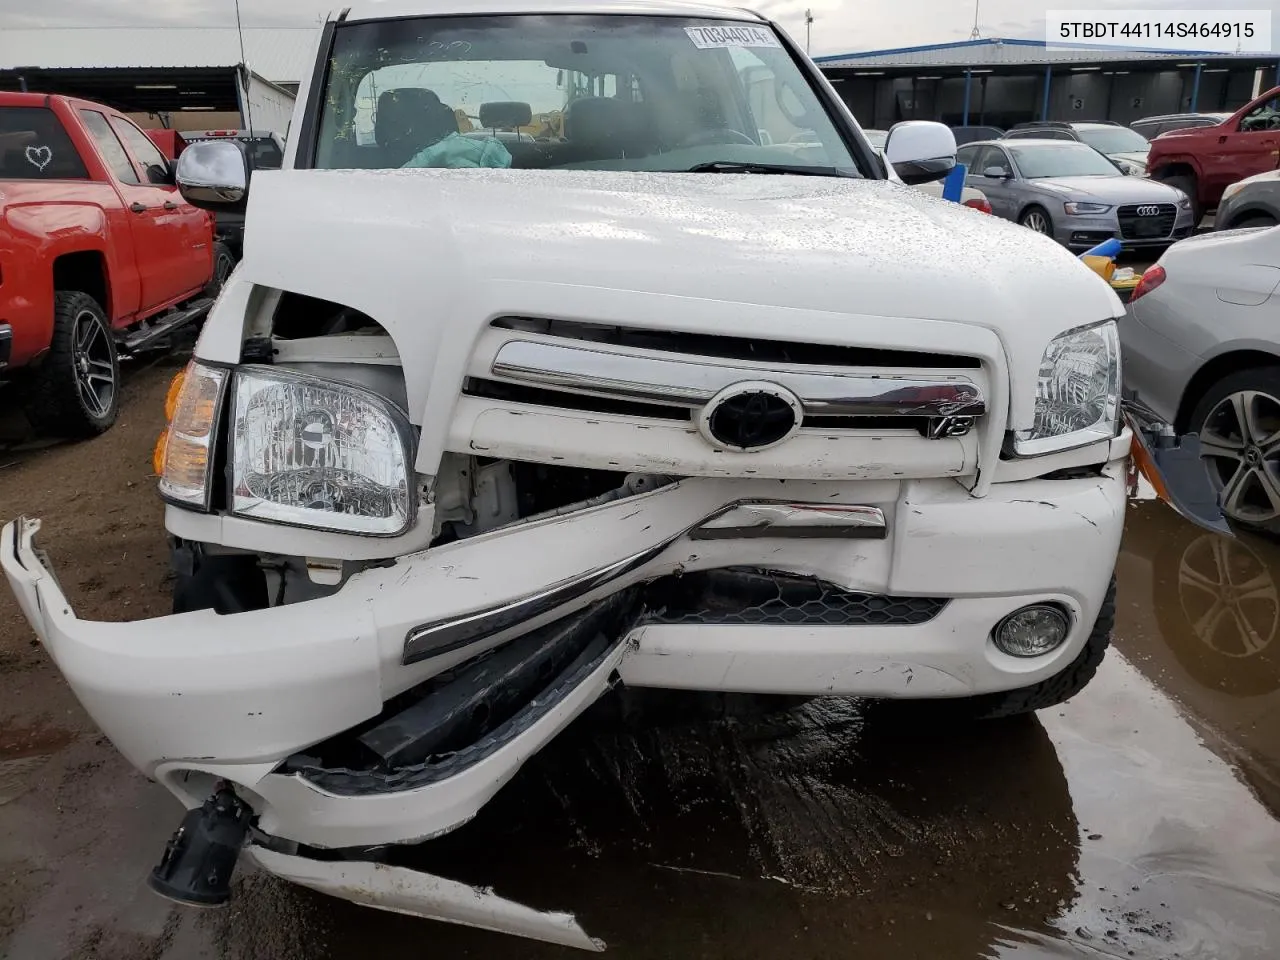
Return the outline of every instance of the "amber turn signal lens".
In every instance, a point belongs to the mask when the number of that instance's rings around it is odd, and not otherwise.
[[[193,362],[183,376],[177,392],[172,419],[164,441],[160,488],[162,494],[171,499],[202,507],[206,506],[209,484],[211,446],[218,411],[227,372]],[[157,444],[157,457],[162,452]]]
[[[168,433],[167,428],[158,438],[153,450],[153,473],[158,476],[162,475],[164,469],[166,454]]]
[[[185,381],[188,367],[178,372],[172,379],[167,391],[164,403],[164,411],[166,423],[171,423],[175,414],[177,404],[181,389]]]

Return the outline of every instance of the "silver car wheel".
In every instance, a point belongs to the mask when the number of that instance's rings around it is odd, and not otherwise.
[[[1280,518],[1280,400],[1261,391],[1240,391],[1227,396],[1212,409],[1201,428],[1199,436],[1202,456],[1209,461],[1211,476],[1220,491],[1223,511],[1229,518],[1253,524],[1262,524]]]
[[[1023,225],[1040,234],[1048,234],[1050,230],[1049,224],[1046,216],[1038,210],[1032,210],[1025,215],[1023,219]]]

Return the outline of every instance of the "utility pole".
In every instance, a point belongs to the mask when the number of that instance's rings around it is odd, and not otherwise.
[[[980,0],[975,0],[975,9],[973,26],[969,40],[975,40],[980,39],[979,20],[979,16]]]
[[[810,53],[811,37],[811,29],[814,18],[811,9],[805,9],[806,40],[806,55]]]

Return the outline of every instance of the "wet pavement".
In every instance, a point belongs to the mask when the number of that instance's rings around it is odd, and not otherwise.
[[[1250,539],[1230,541],[1190,528],[1158,502],[1137,502],[1131,511],[1122,555],[1116,644],[1092,685],[1071,703],[1030,718],[962,727],[938,726],[912,705],[827,700],[756,721],[620,723],[604,704],[533,760],[472,825],[423,847],[396,853],[396,861],[482,885],[539,908],[568,910],[619,958],[1166,958],[1224,960],[1280,957],[1280,548]],[[0,589],[0,957],[22,960],[71,957],[107,960],[319,960],[439,957],[572,958],[574,951],[362,908],[243,871],[232,906],[212,912],[182,911],[148,893],[143,880],[181,814],[175,800],[128,769],[80,710]],[[167,572],[147,468],[114,468],[100,442],[33,452],[0,473],[0,505],[46,516],[46,543],[83,615],[125,619],[164,611]],[[163,375],[133,384],[139,411],[113,433],[112,456],[144,465],[158,426]],[[92,489],[67,491],[67,478],[96,471]]]

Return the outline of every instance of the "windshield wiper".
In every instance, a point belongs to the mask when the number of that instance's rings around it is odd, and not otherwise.
[[[711,161],[693,165],[687,172],[767,174],[784,174],[810,176],[849,177],[852,175],[833,167],[822,167],[749,162]]]

